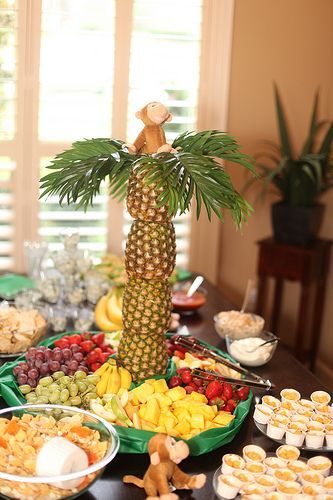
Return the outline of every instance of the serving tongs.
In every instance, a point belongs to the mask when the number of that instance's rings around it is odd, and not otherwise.
[[[185,348],[190,351],[194,352],[203,356],[209,357],[231,369],[242,374],[246,378],[238,379],[218,374],[214,372],[197,369],[194,370],[194,374],[200,378],[204,378],[207,380],[219,379],[240,385],[269,390],[276,386],[269,380],[264,379],[258,375],[238,365],[226,360],[225,358],[219,355],[212,350],[204,346],[196,339],[191,339],[178,335],[173,338],[175,344]]]

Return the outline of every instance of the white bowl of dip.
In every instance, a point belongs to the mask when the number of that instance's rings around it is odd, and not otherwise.
[[[227,349],[231,356],[243,365],[248,366],[261,366],[269,362],[273,356],[277,346],[278,340],[276,336],[270,332],[266,331],[262,331],[253,337],[248,337],[240,339],[233,339],[227,335],[225,338]],[[265,341],[277,339],[275,342],[261,346]]]

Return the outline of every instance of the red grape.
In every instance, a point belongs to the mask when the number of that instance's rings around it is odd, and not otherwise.
[[[82,353],[81,352],[77,352],[73,354],[73,359],[79,362],[81,362],[82,361],[84,357]]]
[[[41,366],[39,370],[41,375],[43,376],[48,375],[50,370],[49,371],[49,366],[47,362],[44,362]]]
[[[39,376],[39,371],[35,368],[31,368],[28,373],[28,378],[32,379],[37,380]]]
[[[44,358],[46,361],[52,359],[53,352],[52,349],[48,348],[44,351]]]
[[[70,348],[71,348],[72,353],[81,352],[81,349],[79,345],[77,344],[72,344]]]
[[[64,372],[65,375],[69,374],[68,373],[68,367],[64,364],[63,363],[60,367],[60,370]]]
[[[27,365],[30,369],[31,368],[35,366],[35,360],[34,358],[32,359],[29,358],[27,361]]]
[[[20,374],[21,372],[22,374],[22,370],[20,366],[18,365],[13,368],[13,372],[14,376],[16,376]]]
[[[21,372],[22,373],[18,374],[17,379],[19,385],[23,385],[27,383],[28,378],[26,374]]]
[[[38,349],[37,351],[36,349],[35,358],[35,359],[39,359],[44,360],[44,351],[40,349]]]
[[[37,380],[28,378],[27,380],[27,384],[31,386],[33,388],[35,388],[37,385]]]
[[[64,348],[62,352],[63,356],[63,358],[64,360],[71,359],[72,355],[72,352],[70,348]]]
[[[44,364],[43,360],[39,359],[36,359],[35,362],[35,367],[39,369],[40,369],[43,364]]]
[[[52,372],[55,372],[60,370],[60,366],[61,366],[59,362],[60,361],[52,360],[49,363],[49,367]]]
[[[27,360],[30,359],[34,358],[35,356],[35,352],[36,354],[37,349],[33,347],[30,347],[27,352],[25,356]]]
[[[72,359],[68,364],[68,366],[69,370],[74,371],[76,371],[79,365],[79,363],[74,359]]]
[[[62,361],[63,357],[63,355],[61,351],[60,350],[58,351],[53,352],[53,360],[56,361]]]
[[[78,366],[78,370],[83,371],[86,373],[90,372],[89,371],[87,367],[81,364]]]

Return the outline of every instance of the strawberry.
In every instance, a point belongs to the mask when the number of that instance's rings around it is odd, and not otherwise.
[[[225,404],[225,400],[224,399],[219,397],[212,398],[209,402],[210,405],[217,405],[218,409],[219,410],[224,409]]]
[[[231,399],[233,395],[233,391],[232,387],[229,383],[225,382],[223,385],[223,396],[224,396],[229,400]]]
[[[94,347],[94,343],[90,340],[84,340],[86,341],[81,341],[80,347],[84,350],[83,351],[87,353],[91,351]]]
[[[100,360],[99,359],[100,354],[94,352],[94,350],[87,355],[87,359],[86,357],[88,363],[91,364],[96,362]]]
[[[193,388],[193,390],[197,392],[198,390],[198,386],[193,382],[191,382],[187,385]]]
[[[182,382],[186,385],[187,385],[192,381],[192,377],[191,372],[190,370],[185,370],[181,373],[180,377],[181,375]]]
[[[226,404],[224,411],[226,411],[232,413],[233,413],[237,405],[237,403],[232,399],[230,399]]]
[[[80,344],[82,342],[81,335],[77,334],[75,334],[67,337],[70,345],[75,344]]]
[[[210,400],[221,395],[223,390],[223,386],[220,382],[216,381],[212,381],[208,383],[208,384],[205,391],[205,394],[208,400]]]
[[[203,383],[203,380],[201,378],[197,377],[193,377],[193,379],[192,379],[194,383],[195,384],[199,387],[202,387]]]
[[[68,348],[69,346],[70,345],[67,337],[63,337],[55,341],[54,344],[55,346],[60,348],[61,349]]]
[[[186,391],[187,394],[191,394],[195,389],[191,386],[188,385],[184,387]]]
[[[100,346],[100,345],[104,343],[105,338],[105,334],[101,332],[101,333],[96,334],[91,337],[91,339],[95,344]]]
[[[182,381],[180,377],[176,376],[172,376],[169,381],[168,384],[169,388],[171,388],[176,387],[181,385]]]
[[[108,358],[111,355],[107,352],[101,352],[103,353],[99,354],[98,358],[99,362],[103,364]]]
[[[178,349],[174,351],[173,355],[177,356],[178,357],[183,360],[185,357],[185,353],[181,351],[179,351]]]
[[[249,392],[249,387],[246,386],[244,387],[239,388],[236,392],[237,395],[240,400],[246,400],[248,398]]]
[[[90,367],[93,372],[95,372],[99,367],[100,369],[101,363],[96,362],[96,363],[91,364],[91,366]]]

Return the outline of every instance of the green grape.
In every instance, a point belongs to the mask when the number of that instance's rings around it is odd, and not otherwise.
[[[46,396],[39,396],[37,399],[36,403],[41,404],[47,404],[49,402],[49,398]]]
[[[38,385],[37,386],[35,389],[35,392],[38,397],[41,396],[42,392],[42,386]]]
[[[22,394],[26,395],[31,392],[32,389],[30,385],[26,384],[19,386],[19,388]]]
[[[87,391],[90,392],[96,392],[96,386],[92,384],[89,384],[87,388]]]
[[[42,387],[40,392],[40,396],[48,396],[50,392],[48,387]]]
[[[39,385],[44,386],[50,386],[48,385],[52,384],[53,380],[51,376],[47,376],[42,378],[39,380]]]
[[[65,374],[63,371],[57,371],[55,372],[54,372],[52,376],[53,376],[53,379],[57,380],[66,375]]]
[[[85,392],[87,388],[87,386],[84,382],[78,381],[76,382],[79,392],[81,393]]]
[[[60,390],[56,390],[49,394],[49,402],[53,404],[58,402],[60,399]]]
[[[86,383],[89,383],[94,385],[95,387],[96,385],[100,380],[100,376],[98,375],[88,375],[86,378]]]
[[[82,401],[80,396],[76,396],[74,397],[70,397],[69,399],[70,403],[72,406],[76,406],[80,405]]]
[[[37,395],[33,392],[26,394],[25,397],[28,403],[32,403],[30,404],[36,403],[37,399]]]
[[[70,383],[68,387],[70,395],[70,396],[74,397],[77,396],[77,395],[79,391],[78,387],[76,383],[72,382],[73,383]]]
[[[66,386],[70,384],[71,380],[70,376],[65,375],[61,377],[58,381],[62,386]]]
[[[89,392],[83,396],[83,399],[85,403],[89,403],[90,400],[98,398],[97,397],[97,396],[96,392]]]
[[[50,392],[52,392],[56,390],[59,390],[59,383],[55,382],[54,382],[48,386],[49,393]]]
[[[67,401],[69,399],[70,393],[69,395],[69,390],[65,388],[61,390],[60,395],[60,400],[63,402]]]
[[[75,379],[82,380],[86,378],[87,376],[85,372],[80,370],[78,370],[74,375]]]

